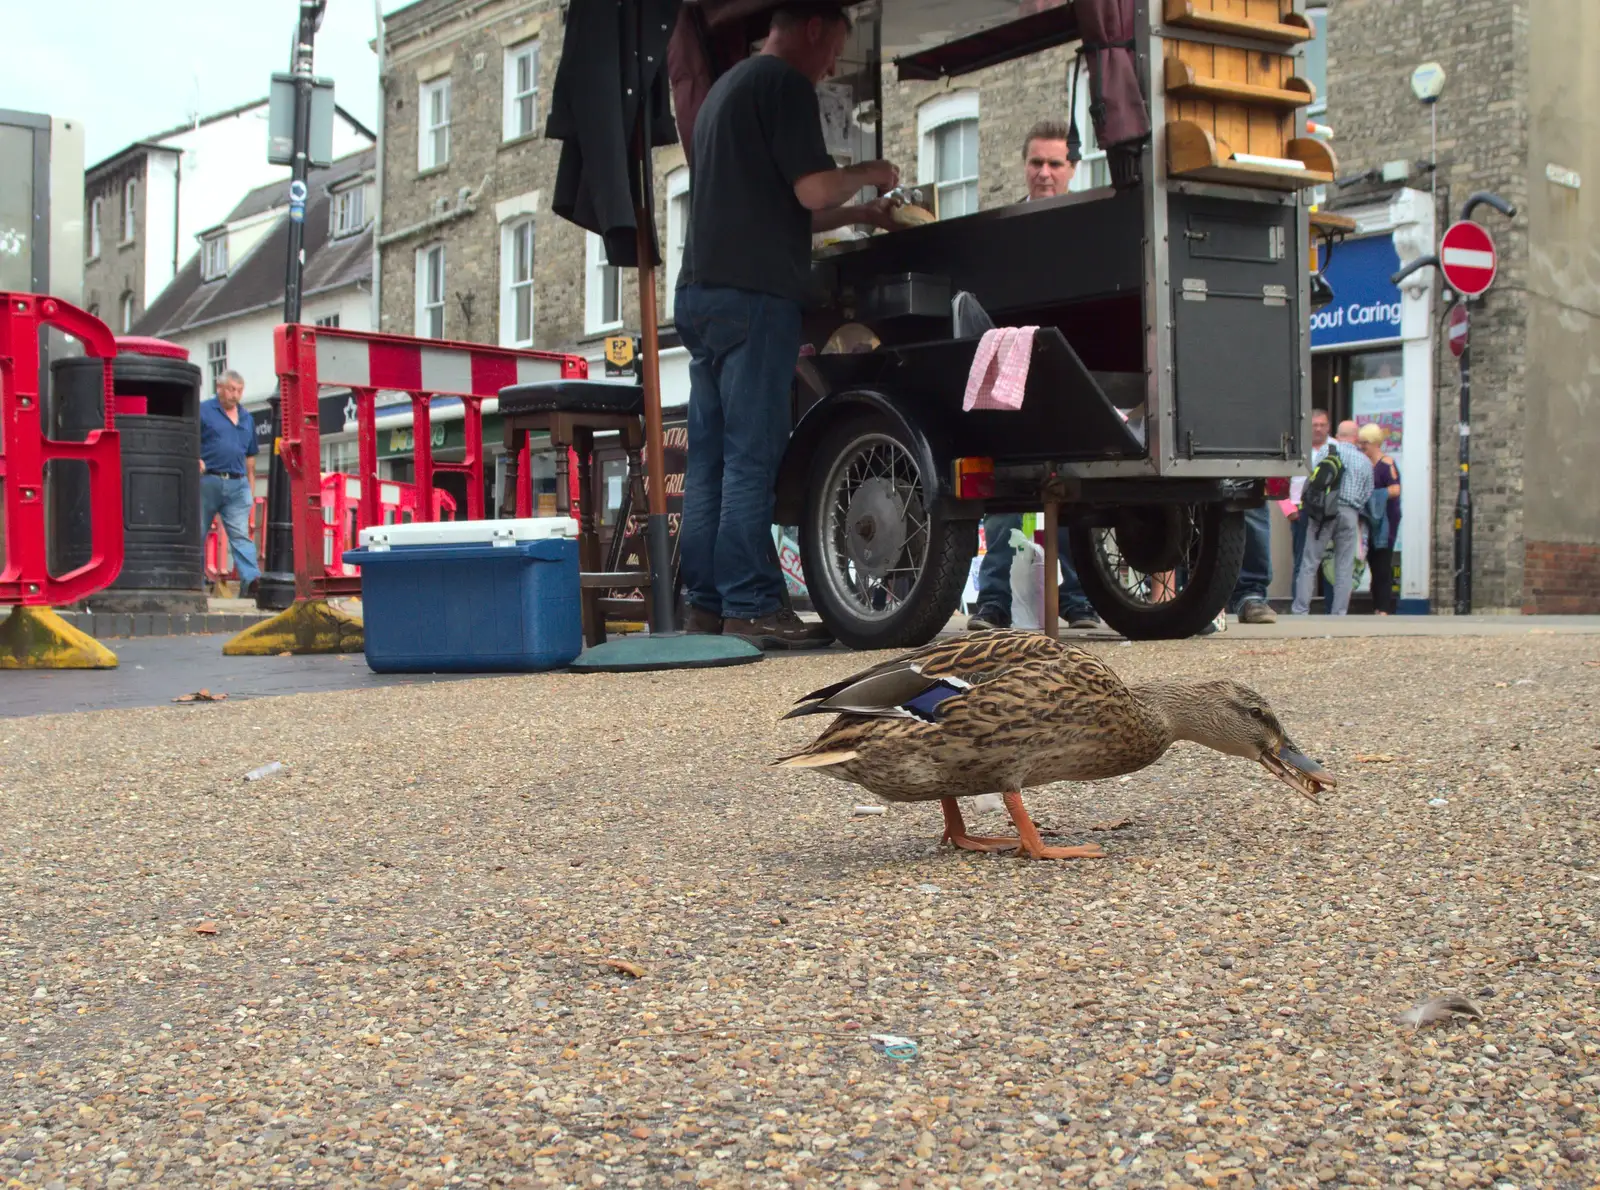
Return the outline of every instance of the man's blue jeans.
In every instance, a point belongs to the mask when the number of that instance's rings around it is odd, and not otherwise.
[[[211,474],[203,474],[201,482],[201,509],[202,541],[209,532],[214,519],[220,514],[232,553],[241,588],[259,578],[260,573],[255,545],[249,530],[249,518],[253,503],[253,494],[247,478],[230,479]]]
[[[1271,529],[1268,505],[1245,511],[1245,546],[1241,570],[1228,606],[1230,612],[1237,614],[1244,603],[1256,601],[1266,601],[1272,578],[1270,550]]]
[[[980,565],[978,579],[978,613],[1006,625],[1010,625],[1012,601],[1011,573],[1014,551],[1010,538],[1012,532],[1022,529],[1022,514],[1005,514],[986,517],[984,523],[986,552]],[[1062,574],[1060,589],[1061,615],[1068,620],[1094,618],[1095,613],[1081,585],[1071,559],[1067,531],[1063,527],[1058,534],[1058,552]]]
[[[777,474],[792,426],[791,389],[801,341],[801,308],[796,302],[738,289],[689,285],[676,293],[675,320],[690,359],[690,396],[687,422],[688,446],[679,555],[685,597],[695,607],[728,618],[756,620],[773,614],[783,606],[785,589],[771,539]]]

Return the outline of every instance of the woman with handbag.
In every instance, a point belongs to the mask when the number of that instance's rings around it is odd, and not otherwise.
[[[1382,451],[1386,433],[1378,423],[1366,423],[1358,430],[1358,442],[1372,464],[1374,472],[1373,492],[1368,502],[1365,518],[1369,526],[1368,566],[1371,572],[1371,589],[1375,614],[1388,616],[1394,609],[1393,572],[1393,554],[1398,538],[1401,486],[1399,469],[1393,458]]]

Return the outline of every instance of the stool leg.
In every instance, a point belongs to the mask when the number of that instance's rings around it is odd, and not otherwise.
[[[624,436],[628,467],[628,488],[630,495],[631,512],[639,527],[639,538],[645,571],[648,575],[649,559],[648,537],[649,527],[649,508],[642,463],[642,430],[636,431],[630,429]],[[645,605],[645,618],[652,633],[664,631],[663,627],[656,624],[653,612],[654,605],[650,592],[650,579],[640,583]],[[619,523],[618,532],[626,528]]]
[[[593,432],[586,428],[574,427],[572,437],[577,455],[580,499],[579,536],[580,571],[587,573],[598,572],[601,564],[598,531],[599,524],[593,480]],[[582,602],[589,646],[593,647],[606,642],[606,629],[604,614],[600,606],[601,590],[587,587],[582,590]]]
[[[520,473],[519,462],[522,449],[527,440],[526,432],[508,428],[505,434],[505,486],[498,512],[500,518],[529,516],[520,488]]]

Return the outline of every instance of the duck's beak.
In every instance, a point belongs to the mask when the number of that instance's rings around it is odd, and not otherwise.
[[[1286,738],[1277,749],[1264,752],[1259,761],[1267,770],[1315,803],[1321,790],[1336,787],[1336,779],[1316,761],[1303,754]]]

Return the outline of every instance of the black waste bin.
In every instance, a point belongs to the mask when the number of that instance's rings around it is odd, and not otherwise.
[[[119,354],[113,359],[113,387],[120,404],[116,424],[120,437],[124,503],[124,564],[116,582],[87,600],[94,611],[178,613],[206,611],[203,542],[200,524],[199,415],[201,371],[180,347],[152,340],[119,340]],[[50,566],[57,575],[87,563],[92,552],[88,467],[78,462],[51,462],[47,480]],[[51,435],[60,440],[83,441],[90,430],[103,426],[103,364],[97,359],[79,357],[52,361]]]

